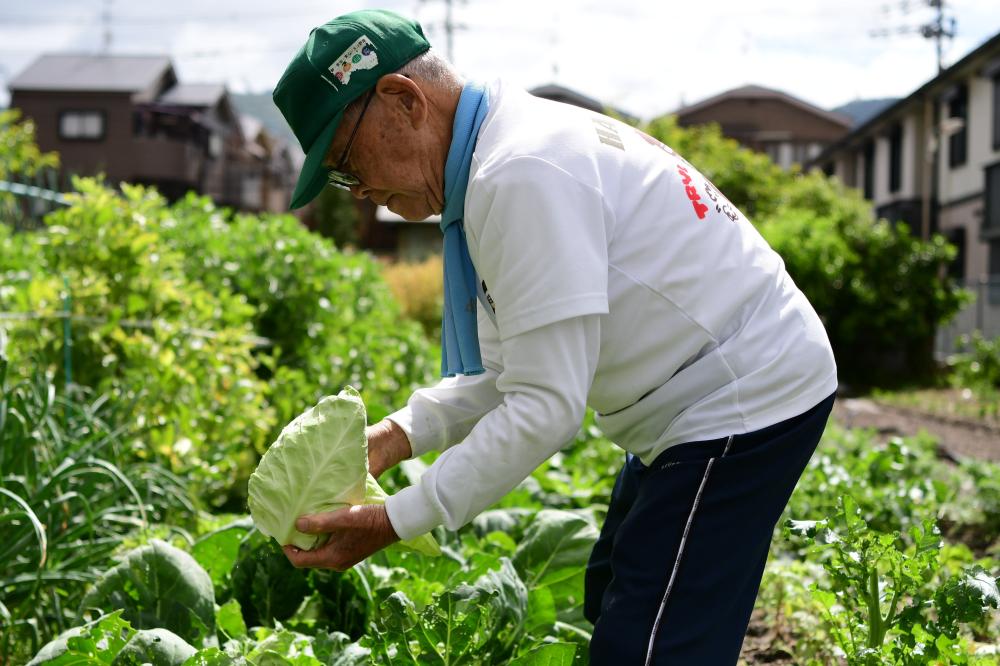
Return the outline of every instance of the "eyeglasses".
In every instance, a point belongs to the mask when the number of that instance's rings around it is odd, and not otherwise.
[[[328,180],[331,185],[344,189],[359,185],[361,181],[355,176],[342,170],[365,113],[374,95],[374,87],[368,94],[348,141],[339,159],[335,168],[328,170]]]

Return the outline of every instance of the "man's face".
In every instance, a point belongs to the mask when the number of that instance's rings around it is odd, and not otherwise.
[[[440,212],[443,206],[442,183],[432,157],[440,152],[439,138],[428,131],[427,100],[412,80],[396,75],[389,75],[380,81],[370,102],[358,124],[358,112],[345,118],[338,128],[328,154],[337,159],[342,155],[356,124],[357,130],[341,169],[359,179],[361,183],[350,188],[355,197],[369,199],[379,205],[384,205],[405,219],[415,221]],[[337,167],[328,161],[326,166]]]

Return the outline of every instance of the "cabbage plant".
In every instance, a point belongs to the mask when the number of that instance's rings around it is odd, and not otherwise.
[[[368,471],[365,406],[358,392],[350,386],[335,396],[328,396],[289,423],[266,452],[249,480],[248,497],[249,510],[257,529],[282,545],[292,544],[300,548],[310,550],[323,545],[329,536],[306,534],[295,529],[295,522],[299,516],[332,511],[354,505],[383,504],[387,495]],[[428,555],[441,554],[438,545],[430,533],[401,543],[404,546]]]

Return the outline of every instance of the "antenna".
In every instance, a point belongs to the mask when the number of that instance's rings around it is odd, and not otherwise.
[[[896,3],[883,5],[882,10],[887,16],[897,10],[906,16],[916,9],[923,7],[932,9],[935,13],[933,19],[926,23],[918,26],[908,25],[902,25],[895,28],[882,28],[869,31],[870,36],[874,38],[885,38],[894,35],[917,34],[926,39],[933,39],[935,43],[939,75],[944,70],[943,51],[943,43],[945,39],[954,39],[956,32],[956,20],[954,16],[945,16],[948,11],[947,0],[900,0]]]
[[[446,47],[447,59],[453,64],[455,63],[454,54],[454,32],[458,30],[465,30],[468,26],[454,22],[453,13],[454,0],[443,0],[446,10],[445,18],[441,25],[443,25],[446,35]],[[439,0],[420,0],[420,4],[426,4],[432,2],[436,2]],[[427,25],[433,28],[439,24],[433,23]],[[458,0],[464,4],[467,4],[467,0]]]

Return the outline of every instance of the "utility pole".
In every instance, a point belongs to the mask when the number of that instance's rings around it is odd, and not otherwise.
[[[468,29],[466,25],[455,22],[453,10],[454,0],[443,0],[445,7],[445,17],[443,22],[437,23],[424,23],[433,29],[438,25],[443,26],[446,36],[446,53],[448,61],[455,64],[454,51],[454,35],[455,31]],[[439,0],[420,0],[420,5],[436,2]],[[460,0],[463,4],[467,4],[467,0]]]
[[[921,26],[921,35],[927,39],[934,39],[936,43],[936,50],[939,75],[944,69],[943,62],[943,42],[944,38],[954,39],[956,31],[956,20],[953,16],[945,18],[945,0],[927,0],[929,6],[937,11],[933,22]],[[945,28],[947,22],[951,27]]]
[[[945,16],[948,12],[947,0],[900,0],[896,3],[882,6],[883,13],[888,14],[898,11],[905,15],[910,14],[913,10],[925,7],[934,10],[934,18],[928,22],[920,25],[903,25],[892,28],[873,29],[868,32],[872,38],[884,38],[896,35],[917,34],[926,39],[931,39],[935,41],[937,64],[939,75],[944,69],[943,45],[944,39],[954,39],[956,32],[956,20],[954,16]]]
[[[111,23],[111,8],[112,0],[103,0],[103,8],[101,14],[101,19],[103,31],[102,47],[101,51],[103,55],[110,55],[113,35]]]

